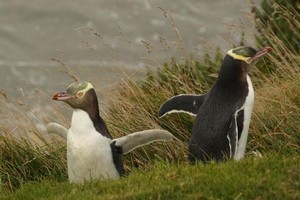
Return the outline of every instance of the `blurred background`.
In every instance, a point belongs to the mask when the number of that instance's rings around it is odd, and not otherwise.
[[[227,41],[228,36],[237,46],[242,37],[239,31],[234,32],[234,28],[244,29],[246,33],[245,40],[247,44],[252,45],[253,24],[248,17],[250,13],[251,5],[248,0],[205,0],[199,1],[195,0],[183,1],[133,0],[124,1],[118,0],[108,1],[90,0],[82,1],[54,0],[50,1],[44,0],[32,0],[28,1],[18,0],[7,1],[0,0],[0,57],[1,77],[0,87],[10,95],[15,95],[28,84],[32,84],[49,92],[53,89],[52,84],[64,83],[72,80],[56,79],[57,71],[64,70],[65,65],[78,76],[82,75],[80,67],[94,68],[96,74],[101,70],[114,67],[123,68],[137,68],[142,69],[146,66],[156,66],[173,57],[180,59],[181,53],[177,45],[179,41],[170,19],[164,15],[164,11],[168,12],[172,17],[176,27],[182,39],[182,43],[188,52],[195,56],[200,56],[211,48],[214,52],[216,47],[220,47],[224,52],[232,46]],[[59,88],[55,85],[55,89],[64,89]]]
[[[32,0],[28,1],[20,0],[0,0],[0,91],[15,105],[29,107],[32,112],[51,110],[46,105],[56,103],[49,99],[54,92],[63,91],[73,80],[68,74],[72,74],[83,80],[92,82],[98,89],[109,88],[120,80],[124,72],[140,76],[146,67],[157,67],[173,58],[182,63],[188,54],[196,58],[201,58],[205,52],[212,53],[219,47],[224,54],[233,44],[239,45],[242,39],[246,45],[254,45],[253,37],[254,27],[251,15],[251,6],[259,3],[259,1],[235,0],[191,0],[187,1],[131,0],[124,1],[120,0],[105,1],[101,0],[72,1],[64,0]],[[2,109],[2,113],[8,111]]]

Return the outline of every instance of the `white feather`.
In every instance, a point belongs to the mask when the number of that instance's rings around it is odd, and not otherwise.
[[[92,122],[88,115],[85,111],[81,110],[74,110],[72,118],[71,126],[68,132],[67,137],[67,151],[68,173],[69,178],[70,182],[77,183],[84,183],[84,181],[87,181],[103,179],[115,179],[119,178],[119,174],[114,165],[112,155],[111,147],[110,145],[112,141],[108,138],[103,136],[96,131]]]
[[[192,116],[196,116],[196,114],[194,114],[194,113],[182,110],[178,110],[175,109],[171,110],[167,112],[163,115],[158,118],[162,118],[168,114],[177,113],[184,113],[188,114]]]
[[[229,145],[230,158],[232,157],[232,153],[231,150],[232,152],[231,148],[232,150],[231,141],[229,135],[227,135],[227,137]]]

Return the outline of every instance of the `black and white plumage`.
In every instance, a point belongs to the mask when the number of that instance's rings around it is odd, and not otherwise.
[[[155,141],[167,141],[173,138],[172,134],[164,130],[156,129],[143,131],[130,134],[121,138],[113,139],[108,130],[104,121],[99,115],[98,100],[93,86],[87,82],[77,82],[70,85],[66,91],[55,94],[51,99],[56,100],[63,101],[70,105],[73,109],[71,124],[70,128],[68,129],[57,123],[49,123],[46,130],[50,133],[54,133],[59,135],[67,140],[67,160],[69,181],[73,183],[83,183],[86,181],[106,179],[117,179],[124,174],[124,169],[121,155],[127,153],[136,148]]]
[[[256,50],[250,47],[238,47],[227,52],[222,64],[217,80],[208,93],[203,95],[180,95],[173,97],[165,102],[161,107],[159,111],[159,116],[161,117],[169,113],[178,112],[176,111],[191,113],[196,116],[189,144],[189,153],[188,157],[190,162],[193,163],[198,160],[205,162],[212,159],[222,161],[227,158],[232,158],[238,160],[244,157],[247,141],[251,115],[254,101],[254,92],[251,80],[248,75],[250,63],[269,52],[271,48],[267,47],[260,50]]]
[[[159,117],[163,117],[168,114],[175,113],[181,113],[179,112],[187,113],[191,115],[196,116],[200,108],[206,97],[206,94],[202,95],[185,94],[181,94],[173,97],[169,99],[160,107],[159,112]]]

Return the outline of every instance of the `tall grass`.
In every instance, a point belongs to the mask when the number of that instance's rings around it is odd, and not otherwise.
[[[40,132],[30,117],[24,111],[24,109],[20,109],[8,99],[8,97],[3,92],[4,98],[1,98],[1,111],[2,123],[0,127],[0,189],[8,190],[12,190],[19,187],[22,184],[29,181],[38,181],[46,178],[50,179],[54,179],[59,181],[67,179],[66,170],[66,151],[65,144],[58,139],[55,139]]]
[[[136,166],[144,168],[152,168],[153,160],[166,160],[170,162],[186,163],[188,138],[189,139],[194,118],[185,114],[173,114],[158,120],[157,112],[161,104],[167,99],[175,95],[183,93],[203,94],[207,92],[215,80],[224,55],[220,50],[216,49],[216,53],[214,57],[205,54],[201,60],[194,60],[188,55],[185,63],[179,63],[174,59],[155,70],[148,69],[144,78],[140,81],[127,75],[109,94],[109,108],[104,117],[113,136],[117,137],[136,131],[160,127],[168,130],[179,139],[169,143],[157,143],[146,147],[140,148],[125,156],[126,169],[130,171]],[[248,157],[254,150],[259,151],[264,157],[265,153],[274,151],[289,155],[289,154],[300,153],[300,69],[300,58],[290,46],[277,37],[271,27],[265,25],[260,33],[269,36],[265,38],[274,50],[267,58],[262,60],[252,67],[250,75],[254,84],[256,99],[252,120],[250,125],[249,138],[246,154]],[[66,152],[65,143],[58,140],[49,140],[40,135],[32,122],[24,116],[14,122],[21,132],[25,135],[34,135],[38,144],[28,142],[28,139],[16,138],[9,136],[14,129],[7,129],[0,125],[0,188],[14,189],[19,187],[22,183],[30,181],[37,181],[44,179],[66,180]],[[15,113],[10,117],[17,118],[23,113],[12,109],[7,101],[3,98],[2,106],[6,106]],[[287,20],[299,19],[300,15],[290,16]],[[61,112],[59,118],[66,121]]]
[[[40,146],[36,146],[25,139],[9,138],[6,136],[1,136],[0,141],[3,143],[0,148],[1,155],[0,168],[0,176],[2,183],[1,187],[8,189],[16,188],[21,184],[25,182],[32,181],[38,181],[46,178],[51,179],[58,180],[58,181],[67,179],[66,174],[66,154],[65,147],[58,145],[53,144],[46,141],[41,138],[44,145]]]

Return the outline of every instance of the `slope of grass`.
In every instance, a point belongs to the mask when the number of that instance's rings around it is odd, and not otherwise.
[[[89,183],[83,186],[70,184],[66,182],[61,182],[45,180],[40,183],[27,183],[14,193],[1,193],[0,198],[7,199],[113,199],[214,199],[300,199],[300,170],[299,165],[300,155],[284,156],[277,154],[269,154],[262,158],[255,157],[251,157],[239,162],[231,161],[223,164],[213,163],[205,165],[199,164],[194,166],[179,164],[171,164],[167,162],[159,162],[155,164],[151,170],[136,170],[132,172],[130,176],[124,178],[119,181],[109,181]]]

